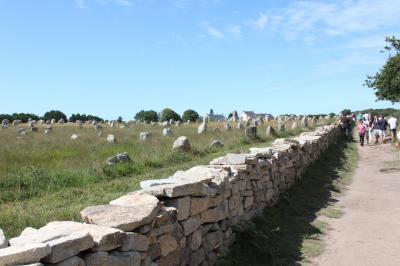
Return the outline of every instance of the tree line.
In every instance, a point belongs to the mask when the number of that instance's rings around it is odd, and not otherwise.
[[[76,113],[78,114],[72,114],[67,120],[67,116],[61,111],[57,110],[53,110],[46,112],[43,116],[39,116],[35,114],[31,113],[22,113],[4,114],[0,114],[0,121],[7,119],[11,122],[15,120],[21,120],[21,122],[25,123],[29,120],[27,119],[37,120],[41,120],[49,121],[53,119],[57,120],[58,122],[61,118],[65,121],[76,122],[76,120],[79,120],[84,122],[90,120],[95,120],[99,122],[103,122],[105,120],[97,116],[82,114]]]

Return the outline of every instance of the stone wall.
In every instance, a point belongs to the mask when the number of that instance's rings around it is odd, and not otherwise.
[[[179,171],[167,179],[148,180],[141,183],[142,190],[129,193],[105,205],[87,207],[80,213],[85,223],[66,221],[51,222],[40,229],[26,228],[20,236],[9,240],[9,247],[0,249],[0,265],[17,265],[35,263],[31,265],[114,265],[214,265],[219,255],[226,254],[228,247],[235,242],[235,225],[252,218],[265,208],[276,203],[280,195],[297,181],[309,165],[313,162],[333,143],[340,137],[340,130],[337,124],[318,128],[313,132],[306,132],[297,137],[285,139],[277,139],[271,147],[259,148],[251,148],[248,154],[229,154],[211,161],[209,165],[194,167],[186,171]]]

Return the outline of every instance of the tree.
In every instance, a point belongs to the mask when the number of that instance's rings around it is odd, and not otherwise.
[[[43,116],[43,120],[48,120],[55,119],[57,121],[61,119],[64,119],[62,120],[67,121],[67,119],[66,115],[62,112],[58,110],[53,110],[46,112]]]
[[[367,78],[364,85],[368,87],[373,89],[378,100],[387,100],[393,103],[400,102],[400,40],[393,37],[386,37],[386,42],[390,44],[384,48],[389,54],[388,58],[384,66],[373,76],[367,76]],[[394,50],[395,54],[393,56],[390,52]]]
[[[345,109],[341,111],[341,114],[344,115],[350,115],[351,114],[351,110],[349,109]]]
[[[146,110],[142,110],[135,115],[135,119],[142,122],[146,121],[147,122],[154,122],[158,121],[158,114],[154,110],[144,111]]]
[[[117,122],[120,123],[124,122],[123,121],[123,118],[120,116],[118,116]]]
[[[172,120],[176,121],[181,120],[181,119],[180,115],[173,110],[169,108],[165,108],[161,113],[160,118],[161,121],[168,121],[172,119]]]
[[[199,118],[199,114],[195,111],[191,109],[186,110],[183,114],[182,117],[183,122],[184,121],[188,121],[189,120],[193,122],[194,122]]]

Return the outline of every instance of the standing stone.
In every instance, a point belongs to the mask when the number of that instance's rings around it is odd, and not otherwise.
[[[301,126],[304,127],[308,127],[308,123],[307,118],[308,117],[304,116],[301,121]]]
[[[131,160],[128,153],[126,152],[118,154],[117,154],[114,156],[108,158],[106,162],[108,165],[112,165],[122,163],[126,163],[131,161]]]
[[[95,130],[99,130],[97,131],[102,130],[103,127],[99,124],[95,124],[95,126],[94,124]]]
[[[177,121],[175,124],[176,127],[182,126],[181,125],[182,122],[181,121]]]
[[[27,135],[26,134],[26,129],[22,128],[18,128],[20,129],[17,129],[17,133],[23,136]]]
[[[168,128],[164,128],[162,134],[164,136],[169,136],[173,135],[173,130],[172,132],[171,128],[167,127]]]
[[[148,141],[151,137],[151,133],[149,132],[141,132],[139,136],[140,141]]]
[[[3,248],[7,247],[8,246],[8,242],[1,228],[0,230],[0,249]]]
[[[284,121],[280,120],[279,119],[277,126],[277,132],[284,132],[285,130],[285,125]]]
[[[203,122],[198,128],[198,134],[202,134],[206,132],[207,130],[207,123]]]
[[[115,136],[113,134],[109,134],[106,139],[108,143],[113,144],[116,142]]]
[[[238,122],[237,125],[237,129],[244,129],[244,125],[240,122]]]
[[[58,124],[64,124],[65,122],[63,118],[62,118],[58,120]]]
[[[209,117],[208,116],[204,116],[203,119],[203,123],[207,124],[209,121]]]
[[[229,123],[225,123],[224,126],[224,130],[229,131],[233,128],[232,127]]]
[[[14,120],[12,124],[14,125],[12,126],[17,126],[23,121],[19,120]]]
[[[296,129],[298,126],[297,127],[297,123],[298,122],[294,121],[291,127],[292,130]]]
[[[8,125],[10,123],[8,119],[3,119],[2,121],[2,125]]]
[[[224,147],[224,143],[220,140],[213,140],[210,145],[212,147],[216,148],[220,148]]]
[[[276,136],[275,130],[272,126],[268,126],[266,130],[266,136],[268,137],[272,137]]]
[[[80,138],[80,135],[74,133],[71,137],[72,140],[76,140],[76,139]]]
[[[56,120],[55,119],[51,119],[50,123],[53,124],[57,123],[56,122]]]
[[[257,138],[257,126],[248,126],[247,128],[246,126],[245,133],[245,137],[249,139],[252,139],[253,140]]]
[[[185,136],[180,136],[173,144],[173,151],[181,151],[186,152],[191,151],[191,145],[188,138]]]
[[[78,128],[82,128],[83,126],[83,125],[82,121],[78,120],[76,120],[76,124]]]
[[[164,127],[166,127],[170,126],[170,125],[169,121],[165,121],[160,124]]]

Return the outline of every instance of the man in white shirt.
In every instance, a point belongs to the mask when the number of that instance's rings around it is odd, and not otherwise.
[[[395,117],[391,116],[388,120],[389,121],[387,121],[391,132],[392,140],[394,141],[396,139],[397,123],[397,119]]]

